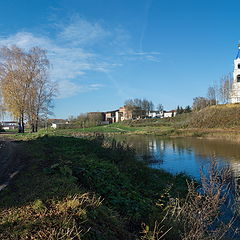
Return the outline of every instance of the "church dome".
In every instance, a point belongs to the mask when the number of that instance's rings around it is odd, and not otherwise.
[[[238,49],[239,47],[238,52],[236,58],[237,59],[239,59],[240,57],[240,44],[238,44]]]
[[[239,59],[240,57],[240,49],[239,49],[237,54],[236,59]]]

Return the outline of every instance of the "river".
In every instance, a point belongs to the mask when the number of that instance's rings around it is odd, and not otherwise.
[[[233,193],[237,189],[239,189],[240,181],[240,144],[222,140],[215,140],[192,138],[164,138],[156,136],[144,136],[138,135],[134,136],[120,135],[114,138],[118,141],[124,141],[134,148],[139,159],[139,160],[144,161],[152,168],[163,169],[173,174],[184,173],[199,181],[200,179],[200,170],[207,171],[212,159],[216,159],[218,167],[229,167],[232,173],[233,179],[235,183],[233,189],[229,192]],[[227,205],[222,208],[223,219],[230,219],[233,215],[232,209],[229,209]],[[234,234],[230,231],[228,239],[240,239],[240,233]],[[235,229],[240,227],[240,219],[238,216],[234,223]],[[240,201],[239,196],[236,200],[236,207],[239,206]],[[230,194],[230,198],[236,195],[234,194]]]
[[[173,174],[182,173],[189,175],[198,180],[200,177],[200,169],[207,167],[214,156],[219,166],[229,166],[236,178],[240,177],[240,144],[221,140],[215,140],[192,138],[163,138],[156,136],[138,136],[140,135],[133,136],[121,135],[115,137],[117,141],[124,141],[133,147],[136,151],[138,158],[146,161],[150,167],[158,169],[163,169]]]

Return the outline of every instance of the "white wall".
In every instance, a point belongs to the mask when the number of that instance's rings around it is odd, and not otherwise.
[[[240,69],[238,68],[238,64],[240,64],[240,59],[238,58],[239,59],[235,59],[234,62],[233,80],[233,83],[231,95],[231,103],[239,103],[240,101],[240,82],[237,82],[237,76],[240,75]]]

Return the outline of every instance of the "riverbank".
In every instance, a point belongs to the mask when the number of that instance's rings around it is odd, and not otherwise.
[[[240,143],[240,129],[236,128],[177,128],[170,126],[162,126],[154,127],[150,126],[142,127],[131,127],[119,124],[111,124],[113,125],[95,127],[82,129],[61,129],[49,131],[50,134],[57,135],[65,136],[82,137],[89,137],[94,136],[100,134],[110,137],[116,135],[127,135],[125,136],[134,135],[144,135],[164,137],[173,138],[182,138],[189,137],[209,139],[214,139],[230,141]]]
[[[136,161],[134,151],[125,145],[118,144],[114,141],[106,141],[102,135],[91,139],[57,136],[55,131],[54,136],[42,136],[38,134],[17,135],[25,151],[25,165],[9,186],[0,192],[0,239],[26,239],[30,237],[38,239],[58,239],[62,237],[66,239],[112,239],[139,239],[148,233],[150,240],[151,231],[155,225],[155,220],[161,220],[165,214],[164,210],[171,198],[185,198],[187,191],[186,176],[181,174],[174,176],[164,171],[151,169],[142,162]],[[175,227],[165,239],[176,239],[179,235],[180,228]],[[173,224],[166,222],[162,231],[169,229]],[[146,224],[143,230],[143,223]],[[144,230],[145,234],[141,234]]]
[[[56,134],[76,136],[86,136],[98,133],[108,135],[124,134],[129,135],[153,135],[165,137],[198,137],[212,139],[221,139],[229,141],[240,142],[240,104],[227,104],[223,105],[219,105],[207,107],[199,111],[185,114],[180,114],[173,118],[157,119],[142,119],[125,121],[118,123],[114,123],[109,125],[86,128],[79,128],[77,127],[69,129],[59,129],[55,130]]]
[[[240,142],[240,132],[237,123],[227,128],[221,127],[221,121],[214,127],[204,124],[200,127],[193,128],[194,124],[188,125],[191,119],[198,123],[198,119],[208,113],[209,120],[217,118],[210,114],[210,110],[197,115],[187,114],[180,115],[175,118],[163,119],[149,119],[130,121],[103,126],[88,128],[82,128],[49,130],[41,130],[37,133],[15,134],[4,134],[0,135],[3,141],[7,139],[14,139],[16,145],[21,144],[24,165],[7,187],[0,191],[0,239],[26,239],[31,237],[38,239],[84,239],[88,240],[101,239],[111,240],[118,239],[142,239],[149,240],[153,238],[155,226],[165,217],[166,210],[173,199],[185,199],[187,192],[186,180],[191,180],[183,174],[173,175],[162,170],[150,169],[144,162],[136,161],[134,151],[124,144],[119,144],[113,140],[108,140],[102,136],[123,135],[152,135],[170,138],[191,137],[199,138],[218,139]],[[164,239],[178,239],[183,230],[181,224],[166,220],[160,227],[162,233],[171,229]],[[215,113],[217,108],[212,108]],[[218,111],[215,116],[220,116]]]

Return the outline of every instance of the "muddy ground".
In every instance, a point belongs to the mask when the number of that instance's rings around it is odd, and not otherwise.
[[[23,160],[22,145],[18,142],[13,141],[9,140],[0,140],[0,191],[8,185],[12,178],[13,180],[14,176],[16,176],[23,166]]]

